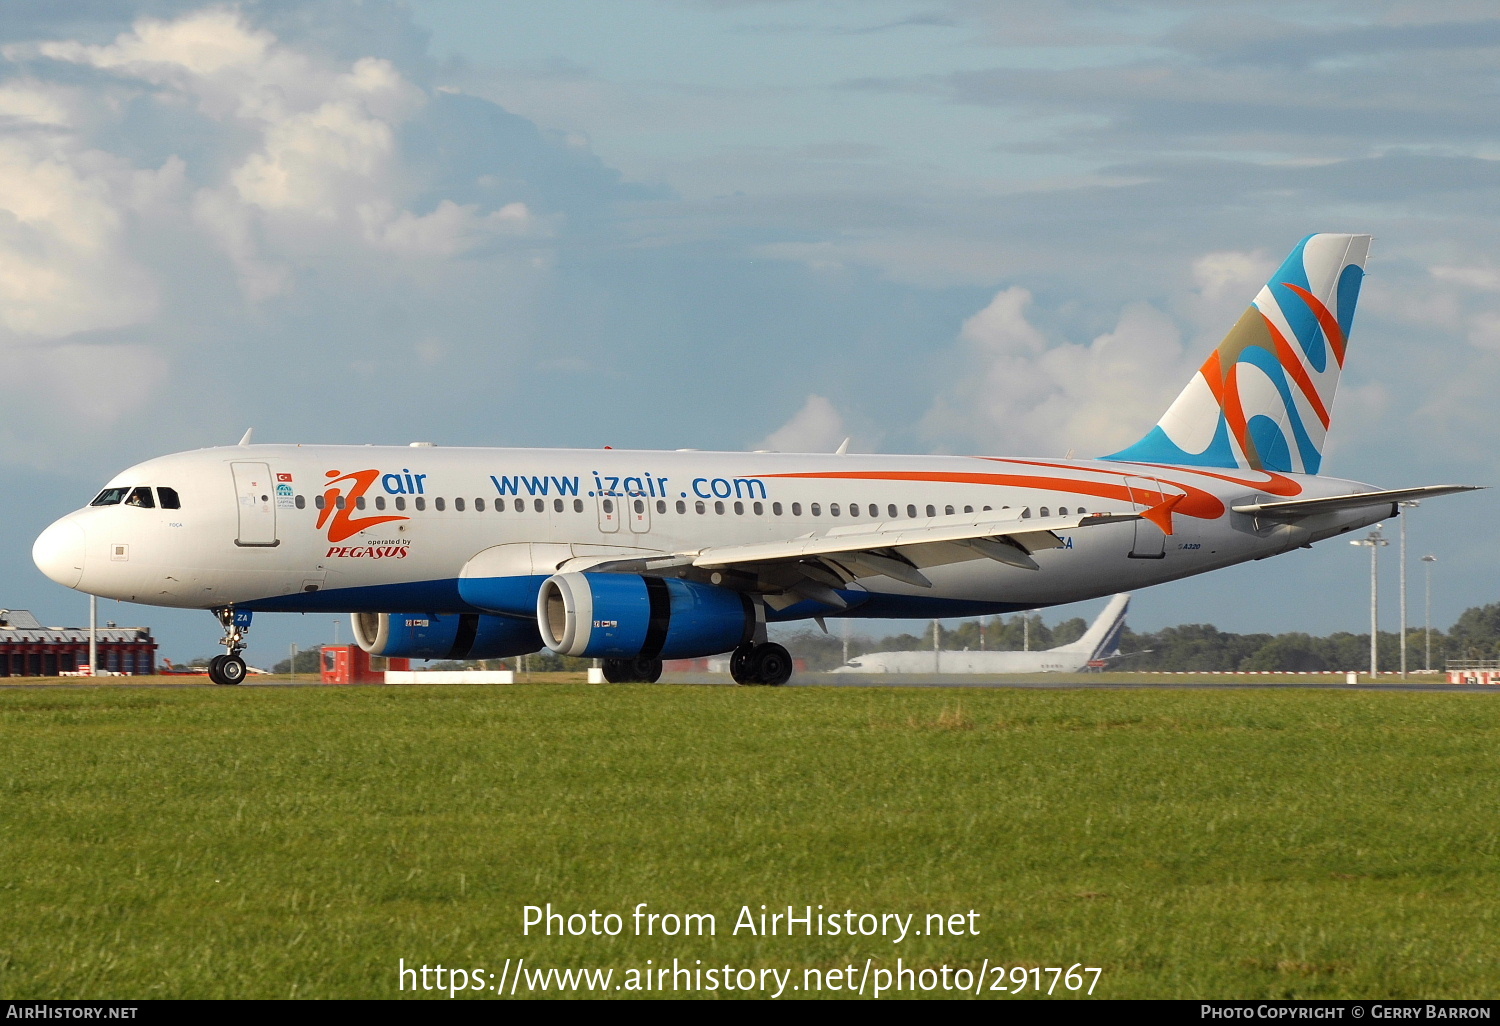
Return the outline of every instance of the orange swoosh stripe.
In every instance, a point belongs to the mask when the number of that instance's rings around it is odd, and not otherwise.
[[[1278,360],[1285,371],[1292,376],[1294,380],[1312,405],[1325,430],[1329,427],[1331,419],[1317,391],[1298,357],[1277,327],[1263,313],[1261,315],[1276,345]]]
[[[1339,366],[1343,367],[1345,355],[1345,341],[1342,330],[1336,318],[1323,303],[1307,290],[1293,283],[1283,282],[1282,284],[1295,292],[1315,315],[1332,347]]]
[[[970,484],[1054,490],[1070,494],[1113,499],[1129,503],[1158,504],[1168,499],[1169,495],[1157,489],[1126,487],[1123,475],[1109,474],[1119,481],[1082,481],[1072,478],[1030,475],[949,472],[881,471],[848,471],[844,472],[813,472],[763,475],[769,479],[878,480]],[[1224,504],[1209,492],[1179,484],[1187,493],[1173,496],[1183,507],[1181,513],[1200,519],[1215,519],[1224,512]],[[1037,466],[1063,466],[1035,462]],[[1021,463],[1028,461],[1006,461]]]

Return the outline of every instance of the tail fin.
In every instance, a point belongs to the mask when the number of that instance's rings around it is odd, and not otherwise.
[[[1091,661],[1109,658],[1117,648],[1125,625],[1125,618],[1131,596],[1128,592],[1114,595],[1109,603],[1079,640],[1066,646],[1062,646],[1052,651],[1074,653],[1087,652]]]
[[[1315,233],[1299,244],[1152,430],[1141,441],[1105,459],[1316,474],[1319,469],[1334,396],[1343,363],[1371,236]]]

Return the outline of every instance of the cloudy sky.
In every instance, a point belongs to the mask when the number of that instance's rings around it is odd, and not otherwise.
[[[1140,437],[1292,245],[1311,231],[1373,232],[1376,238],[1324,470],[1390,487],[1437,482],[1499,483],[1500,357],[1500,21],[1491,2],[1010,2],[1006,0],[331,0],[206,3],[11,0],[0,9],[0,452],[6,477],[0,605],[34,608],[45,622],[80,622],[87,604],[31,567],[30,540],[124,465],[164,452],[233,442],[251,425],[260,441],[825,449],[851,434],[857,451],[1103,454]],[[1131,610],[1135,627],[1209,621],[1232,631],[1367,629],[1367,554],[1340,542],[1142,593]],[[1465,606],[1496,601],[1498,492],[1433,501],[1410,518],[1413,623],[1422,619],[1418,554],[1437,554],[1433,621],[1445,627]],[[209,655],[217,635],[209,616],[103,604],[108,618],[157,626],[169,657]],[[331,618],[279,616],[258,621],[252,657],[328,639]],[[1395,559],[1387,558],[1386,621],[1395,624]]]

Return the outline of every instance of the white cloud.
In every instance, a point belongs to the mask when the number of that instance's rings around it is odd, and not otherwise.
[[[432,213],[418,217],[409,211],[396,211],[388,204],[375,203],[363,205],[357,210],[364,225],[364,237],[372,246],[388,252],[425,257],[453,257],[472,250],[491,238],[502,235],[532,235],[541,231],[538,221],[524,203],[514,202],[483,216],[476,205],[460,205],[444,199]]]
[[[831,452],[848,436],[843,417],[830,400],[823,396],[811,394],[803,406],[786,424],[774,431],[753,448],[785,452]]]
[[[55,59],[107,69],[126,70],[139,77],[160,81],[172,70],[199,76],[219,74],[228,70],[252,67],[262,62],[275,39],[269,33],[249,31],[238,12],[226,6],[194,12],[172,22],[143,17],[129,33],[123,33],[110,45],[87,45],[71,40],[43,43],[37,48],[42,55]]]
[[[1187,382],[1194,368],[1184,351],[1177,325],[1149,303],[1135,303],[1123,309],[1115,329],[1084,345],[1051,341],[1026,315],[1033,298],[1028,290],[1016,286],[999,292],[988,306],[964,323],[950,371],[953,382],[924,418],[923,429],[930,438],[950,439],[988,451],[1059,456],[1075,448],[1079,455],[1102,455],[1129,444],[1144,434]]]
[[[1485,292],[1500,292],[1500,272],[1493,268],[1470,266],[1433,266],[1430,270],[1431,276],[1440,281],[1449,282],[1472,289]]]
[[[55,338],[79,332],[120,327],[142,321],[156,310],[157,288],[150,274],[129,252],[127,236],[132,215],[148,211],[181,188],[182,162],[169,160],[159,171],[138,171],[114,156],[87,148],[71,132],[0,132],[0,324],[19,335]]]
[[[192,202],[193,218],[237,268],[243,294],[256,301],[287,291],[297,254],[325,250],[328,245],[368,244],[384,250],[450,256],[469,248],[463,237],[512,222],[515,212],[467,216],[469,227],[460,227],[445,209],[421,219],[402,210],[406,181],[398,152],[397,131],[427,100],[389,60],[367,56],[348,63],[312,57],[249,25],[240,10],[216,6],[171,20],[142,19],[110,44],[94,46],[68,41],[41,44],[36,50],[44,57],[93,67],[158,87],[157,102],[193,106],[239,138],[254,140],[219,181],[199,191]],[[368,210],[383,211],[372,230]]]

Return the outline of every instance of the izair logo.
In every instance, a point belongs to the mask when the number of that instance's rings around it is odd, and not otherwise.
[[[403,516],[387,516],[355,517],[354,514],[365,494],[381,476],[381,472],[375,468],[344,474],[337,470],[327,471],[323,496],[324,504],[315,526],[320,530],[327,528],[328,542],[336,544],[346,540],[361,532],[385,523],[409,520]]]

